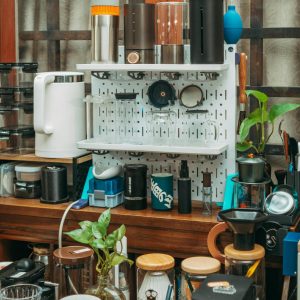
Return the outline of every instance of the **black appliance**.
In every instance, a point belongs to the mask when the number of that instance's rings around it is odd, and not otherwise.
[[[45,271],[45,264],[41,262],[35,261],[28,258],[24,258],[19,260],[12,263],[1,270],[0,271],[0,287],[2,288],[7,286],[16,284],[21,283],[26,283],[39,285],[43,289],[42,296],[42,300],[55,300],[56,291],[55,284],[48,283],[43,280]]]
[[[255,300],[256,297],[255,290],[252,279],[246,278],[242,276],[229,275],[219,274],[213,274],[208,276],[201,285],[199,289],[195,291],[192,295],[192,300],[204,299],[217,300],[224,300],[228,299],[233,300]],[[229,286],[224,288],[215,286],[217,282],[225,282],[229,284]]]
[[[223,10],[223,0],[190,0],[190,33],[191,55],[191,64],[220,64],[224,63],[224,33]]]

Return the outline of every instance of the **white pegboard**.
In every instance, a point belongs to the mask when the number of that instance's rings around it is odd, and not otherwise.
[[[211,70],[219,69],[217,78],[212,80],[209,76],[216,71],[209,72],[209,67],[205,66],[205,73],[199,64],[199,71],[190,71],[182,70],[178,65],[178,71],[181,75],[178,80],[169,80],[166,73],[162,71],[146,71],[143,80],[135,80],[128,76],[128,71],[110,71],[109,79],[99,79],[92,75],[93,117],[93,137],[103,144],[119,144],[124,151],[110,151],[107,155],[93,155],[93,162],[99,164],[104,168],[117,164],[134,163],[144,163],[148,165],[149,175],[153,172],[171,172],[174,176],[174,184],[175,198],[177,188],[176,181],[180,160],[187,159],[192,180],[192,199],[201,200],[202,180],[202,171],[212,172],[213,197],[214,201],[222,201],[226,178],[227,174],[235,172],[236,112],[236,81],[235,48],[231,47],[232,52],[227,47],[225,53],[227,67],[218,67],[218,65],[212,65]],[[186,114],[186,110],[176,99],[175,104],[161,110],[171,111],[172,117],[167,126],[153,126],[153,115],[151,111],[158,110],[149,103],[147,92],[150,85],[160,79],[166,80],[174,86],[178,97],[183,88],[192,84],[198,85],[204,93],[204,102],[195,109],[207,110],[208,113]],[[182,155],[175,159],[168,158],[166,154],[152,153],[145,153],[139,157],[133,157],[126,150],[126,144],[147,145],[157,145],[168,145],[171,154],[173,146],[185,146],[188,154],[191,146],[202,148],[227,144],[227,150],[217,156],[209,157],[205,155]],[[138,93],[135,101],[125,101],[115,100],[115,93],[132,93]],[[218,128],[218,139],[215,140],[215,128]],[[83,143],[84,147],[89,148],[87,143]],[[100,64],[97,69],[102,69]],[[138,66],[142,69],[142,65]]]

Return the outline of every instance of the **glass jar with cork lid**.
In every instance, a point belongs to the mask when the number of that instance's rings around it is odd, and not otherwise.
[[[183,260],[181,264],[182,273],[181,282],[181,289],[180,300],[192,300],[192,293],[195,289],[199,288],[203,281],[206,279],[207,275],[213,274],[219,272],[221,267],[221,263],[216,259],[210,257],[200,256],[192,257]]]
[[[149,254],[146,254],[138,257],[136,261],[137,271],[137,300],[160,299],[164,299],[171,300],[175,299],[174,286],[175,273],[174,269],[175,261],[173,257],[169,255],[158,253],[153,253]]]

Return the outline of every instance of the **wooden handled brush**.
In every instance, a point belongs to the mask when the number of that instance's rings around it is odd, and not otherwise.
[[[240,89],[239,96],[240,110],[238,123],[237,132],[239,135],[240,126],[243,121],[246,117],[246,112],[247,96],[245,92],[246,90],[247,70],[247,57],[245,53],[241,53],[240,55],[239,74],[239,91]]]

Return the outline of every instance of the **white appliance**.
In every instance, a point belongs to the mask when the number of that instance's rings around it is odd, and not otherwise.
[[[63,158],[79,156],[87,152],[77,148],[76,143],[86,138],[86,118],[84,98],[84,74],[79,72],[47,72],[45,73],[40,73],[35,77],[34,84],[34,118],[35,140],[35,152],[36,156],[51,158]]]

